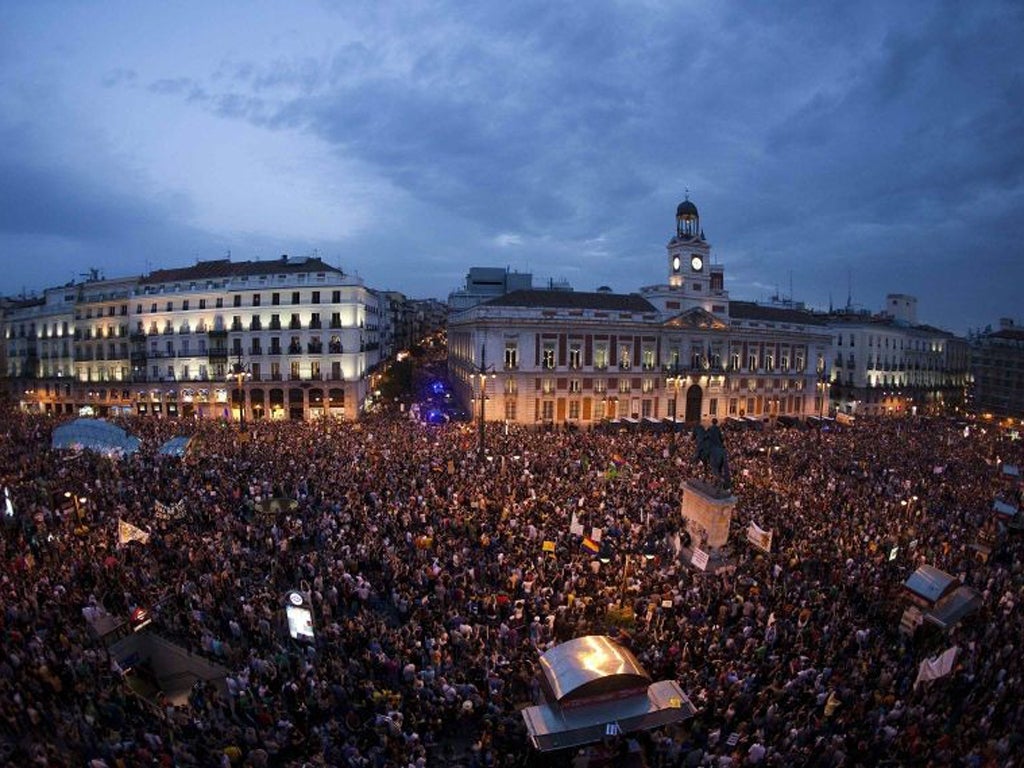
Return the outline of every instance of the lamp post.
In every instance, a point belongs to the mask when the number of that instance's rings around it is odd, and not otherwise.
[[[672,369],[672,376],[668,377],[667,382],[673,385],[674,391],[672,414],[673,420],[672,426],[671,453],[674,454],[676,449],[676,440],[678,409],[679,392],[681,380],[679,374],[679,362],[678,351],[673,360]]]
[[[474,372],[475,375],[479,376],[480,384],[478,426],[478,460],[482,461],[484,457],[485,443],[485,411],[486,389],[486,379],[489,372],[493,379],[493,366],[486,365],[486,346],[484,342],[481,347],[481,354],[480,363]]]
[[[87,497],[83,496],[81,497],[69,491],[64,491],[64,497],[72,499],[77,519],[81,522],[83,520],[84,516],[81,505],[85,504],[87,501]]]
[[[251,376],[248,365],[242,363],[242,358],[241,351],[239,350],[236,361],[232,366],[231,377],[235,380],[237,397],[239,408],[239,425],[240,429],[244,429],[244,413],[245,407],[244,396],[243,381]]]

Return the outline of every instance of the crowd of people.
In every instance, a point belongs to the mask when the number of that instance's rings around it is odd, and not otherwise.
[[[628,760],[652,766],[1013,766],[1024,714],[1019,638],[1024,636],[1024,536],[1009,531],[985,563],[972,547],[997,495],[1018,493],[1000,481],[1000,463],[1024,464],[1021,445],[999,429],[935,418],[868,420],[826,431],[779,428],[725,433],[736,506],[726,567],[707,574],[687,563],[680,506],[684,482],[704,475],[686,435],[555,430],[541,433],[510,425],[487,425],[487,456],[479,458],[474,424],[427,425],[393,413],[364,420],[236,424],[129,418],[117,422],[142,440],[139,452],[120,458],[50,449],[54,419],[4,409],[0,483],[10,490],[13,514],[3,516],[0,620],[0,761],[25,766],[428,766],[516,766],[547,762],[529,747],[519,709],[539,701],[538,657],[560,641],[587,634],[614,634],[656,679],[677,679],[698,709],[683,725],[617,738],[586,753],[592,765]],[[198,684],[184,701],[148,700],[131,692],[123,671],[85,617],[129,617],[137,607],[150,611],[152,631],[226,668],[225,686]],[[899,632],[905,578],[923,562],[941,568],[982,593],[981,610],[949,631]],[[293,640],[283,621],[283,595],[293,588],[311,596],[316,640]],[[915,687],[919,662],[954,645],[960,649],[952,673]],[[743,538],[750,520],[774,534],[770,553],[754,549]],[[573,521],[601,533],[601,560],[569,530]],[[193,438],[184,458],[162,456],[157,447],[180,433]],[[149,541],[118,544],[119,520],[150,533]],[[586,765],[585,755],[557,754],[553,763]],[[155,515],[156,502],[182,510],[181,515]]]

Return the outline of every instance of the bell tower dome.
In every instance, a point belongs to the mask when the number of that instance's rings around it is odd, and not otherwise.
[[[671,287],[682,288],[689,286],[700,292],[700,286],[708,281],[710,248],[705,240],[697,207],[689,198],[688,193],[684,200],[676,208],[676,231],[668,245],[668,282]]]

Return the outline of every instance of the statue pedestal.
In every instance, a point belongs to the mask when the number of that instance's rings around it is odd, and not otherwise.
[[[684,492],[681,507],[681,514],[685,521],[687,531],[690,535],[692,546],[707,551],[714,550],[724,546],[728,541],[730,525],[733,511],[737,503],[737,498],[728,492],[697,480],[684,482]]]

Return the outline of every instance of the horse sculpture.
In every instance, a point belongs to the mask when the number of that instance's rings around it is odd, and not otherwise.
[[[696,446],[695,460],[707,467],[721,488],[725,490],[729,489],[731,485],[727,455],[724,447],[722,433],[717,423],[717,419],[713,419],[711,428],[706,429],[700,425],[694,427],[694,435]]]

